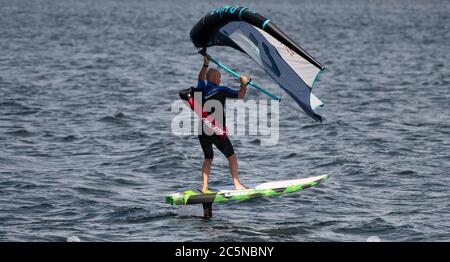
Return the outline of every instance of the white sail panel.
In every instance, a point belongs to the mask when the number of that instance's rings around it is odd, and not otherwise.
[[[317,76],[321,70],[314,65],[309,62],[282,43],[264,31],[256,27],[253,27],[256,29],[275,47],[280,55],[286,62],[302,79],[308,86],[312,88]]]
[[[313,84],[317,76],[321,70],[316,67],[297,54],[292,51],[287,47],[283,44],[268,34],[261,30],[255,27],[260,32],[264,35],[271,44],[277,49],[281,56],[287,63],[302,79],[310,88]],[[240,30],[235,30],[229,37],[246,53],[256,62],[261,66],[263,65],[259,48],[249,39],[247,35]],[[310,104],[312,109],[315,110],[325,104],[312,93],[310,95]]]
[[[323,105],[321,101],[311,94],[311,88],[320,70],[313,64],[299,55],[293,52],[283,44],[267,33],[254,26],[241,22],[230,22],[218,30],[235,44],[241,50],[252,58],[255,62],[261,66],[263,70],[287,92],[303,110],[306,114],[315,119],[321,122],[321,117],[314,110]]]

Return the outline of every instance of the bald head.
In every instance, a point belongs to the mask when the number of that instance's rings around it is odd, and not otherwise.
[[[207,81],[215,83],[216,85],[220,85],[221,75],[218,69],[210,68],[207,72],[206,77]]]

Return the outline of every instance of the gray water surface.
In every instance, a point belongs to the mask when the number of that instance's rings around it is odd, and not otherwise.
[[[0,5],[0,241],[65,241],[68,236],[77,236],[83,241],[364,241],[371,236],[377,236],[383,241],[450,241],[450,64],[450,2],[444,0],[430,1],[246,1],[242,2],[269,18],[326,67],[317,84],[315,94],[327,104],[320,112],[326,119],[321,125],[281,104],[280,141],[273,147],[262,147],[255,136],[231,137],[239,159],[240,175],[244,184],[328,174],[332,177],[321,186],[285,196],[215,206],[213,220],[203,220],[201,206],[170,206],[164,203],[164,195],[199,186],[202,152],[195,136],[178,137],[172,134],[170,105],[178,98],[178,91],[195,83],[202,61],[189,39],[189,30],[209,10],[223,5],[225,1],[87,1],[2,1]],[[273,91],[280,89],[250,61],[234,50],[217,52],[238,71],[250,73],[259,84]],[[211,177],[213,185],[231,183],[226,160],[217,150]],[[222,82],[235,86],[236,81],[224,73]],[[249,89],[249,98],[265,98],[255,90]]]

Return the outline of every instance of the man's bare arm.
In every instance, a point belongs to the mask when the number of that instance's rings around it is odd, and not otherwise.
[[[206,73],[209,65],[209,61],[207,57],[205,55],[204,57],[204,62],[198,76],[198,80],[202,80],[202,81],[206,80]]]
[[[245,96],[247,88],[247,86],[250,81],[248,77],[244,75],[243,74],[240,78],[241,85],[239,90],[238,93],[238,97],[239,99],[243,99]]]

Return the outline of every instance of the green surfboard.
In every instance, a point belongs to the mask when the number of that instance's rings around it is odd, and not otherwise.
[[[315,186],[323,182],[330,176],[327,175],[298,179],[269,182],[258,184],[248,185],[249,188],[244,190],[234,190],[233,186],[222,187],[214,189],[214,188],[209,189],[207,193],[203,193],[199,190],[189,190],[169,195],[165,197],[165,202],[172,205],[183,205],[209,203],[219,203],[231,201],[240,201],[260,197],[269,197],[276,196],[299,191],[303,189]]]

